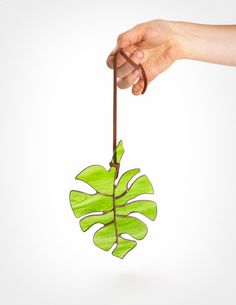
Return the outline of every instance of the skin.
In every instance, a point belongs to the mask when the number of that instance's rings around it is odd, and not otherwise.
[[[117,39],[117,44],[115,48],[109,55],[107,59],[107,64],[109,68],[113,68],[113,56],[121,49],[137,64],[142,64],[147,76],[148,84],[160,74],[170,67],[176,60],[183,59],[190,59],[225,65],[236,66],[236,25],[207,25],[184,22],[180,22],[161,20],[158,19],[139,24],[127,31],[119,35]],[[117,56],[117,64],[118,88],[125,89],[132,86],[132,93],[135,95],[140,95],[143,88],[143,82],[141,72],[129,64],[119,53]]]

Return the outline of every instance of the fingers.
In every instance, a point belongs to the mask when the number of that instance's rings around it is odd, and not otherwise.
[[[124,89],[130,87],[137,79],[140,74],[139,70],[135,69],[131,64],[126,61],[122,55],[118,54],[117,57],[117,67],[118,65],[117,72],[117,77],[120,78],[117,84],[119,88]],[[141,61],[144,56],[143,52],[141,51],[135,51],[130,57],[131,60],[138,65]],[[108,63],[110,66],[112,61],[112,67],[113,65],[113,57],[111,54],[111,58]],[[130,54],[130,51],[125,51],[126,55]]]
[[[115,48],[110,54],[107,59],[107,63],[106,61],[108,67],[112,69],[113,69],[113,58],[115,53],[117,49]],[[126,59],[120,54],[118,54],[117,57],[117,67],[121,66],[122,65],[126,62]],[[128,49],[124,50],[123,51],[127,54],[125,55],[130,56],[132,53],[132,51]]]
[[[127,76],[121,79],[119,79],[117,84],[120,89],[126,89],[133,85],[137,80],[140,75],[140,74],[139,70],[135,69],[134,71]]]
[[[129,57],[136,49],[135,45],[140,43],[143,39],[145,34],[146,29],[146,25],[144,24],[139,24],[137,25],[131,29],[119,35],[117,39],[117,45],[109,55],[107,59],[107,65],[109,68],[113,68],[113,56],[119,49],[123,49]],[[117,60],[117,65],[118,67],[125,63],[125,59],[119,54],[118,53]]]
[[[137,79],[140,75],[140,74],[139,70],[134,68],[130,63],[127,62],[117,68],[117,77],[119,77],[120,78],[117,84],[120,89],[125,89],[131,86]],[[131,55],[130,59],[135,63],[138,65],[141,61],[144,55],[142,51],[136,51]]]
[[[148,62],[143,63],[142,65],[146,75],[147,81],[147,85],[149,85],[152,80],[155,79],[155,78],[158,74],[157,70],[153,69],[153,66],[149,64],[151,63],[147,61]],[[142,77],[142,73],[139,69],[139,73],[138,78],[140,79],[136,82],[132,84],[132,94],[134,94],[136,96],[141,95],[144,88],[144,81]]]
[[[145,34],[146,29],[146,25],[144,24],[139,24],[127,31],[119,35],[117,39],[117,46],[121,48],[127,48],[138,43],[142,41]]]
[[[144,65],[143,63],[143,67],[146,73],[147,81],[147,85],[149,85],[151,81],[155,79],[161,72],[159,72],[156,70],[155,70],[150,66],[145,63]],[[133,83],[132,90],[132,94],[136,95],[137,96],[141,94],[144,88],[144,80],[141,78],[135,83]],[[142,76],[140,70],[139,72],[139,76],[140,78]]]
[[[130,74],[131,72],[135,70],[135,68],[129,63],[127,62],[117,68],[117,75],[119,78],[123,78]],[[141,61],[143,57],[143,52],[141,51],[136,51],[131,55],[130,59],[135,63],[138,65]]]
[[[141,94],[143,90],[144,86],[144,82],[143,79],[139,79],[138,82],[133,85],[132,90],[132,94],[136,95],[136,96]]]

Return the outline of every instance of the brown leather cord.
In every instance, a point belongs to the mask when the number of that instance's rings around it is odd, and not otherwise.
[[[116,155],[115,151],[117,144],[117,55],[120,54],[126,59],[128,63],[132,65],[135,69],[140,69],[142,73],[142,78],[144,82],[144,87],[141,93],[142,93],[143,95],[146,90],[147,86],[147,79],[145,71],[142,65],[141,64],[137,64],[128,57],[122,49],[118,50],[113,56],[113,152],[114,156],[113,161],[110,162],[110,166],[113,166],[117,168],[117,172],[118,174],[119,167],[119,163],[117,163]]]
[[[144,81],[144,87],[141,93],[142,94],[144,94],[146,90],[147,86],[147,79],[145,71],[142,65],[141,64],[137,64],[128,57],[125,52],[121,49],[120,49],[119,53],[126,59],[128,63],[132,65],[135,69],[141,69],[143,81]],[[118,54],[117,52],[116,57]]]

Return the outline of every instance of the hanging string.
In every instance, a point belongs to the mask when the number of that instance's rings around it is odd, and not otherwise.
[[[144,82],[144,87],[141,93],[142,94],[144,94],[146,90],[147,86],[147,79],[145,71],[142,65],[141,64],[137,64],[128,57],[122,49],[120,49],[113,57],[113,162],[110,163],[111,166],[119,167],[119,165],[117,162],[116,154],[115,150],[117,145],[117,58],[118,54],[121,54],[127,61],[130,64],[136,69],[140,69],[142,74],[142,78]]]

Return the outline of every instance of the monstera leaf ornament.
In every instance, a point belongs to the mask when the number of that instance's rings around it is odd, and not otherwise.
[[[103,224],[94,234],[93,240],[95,245],[103,250],[108,251],[115,245],[112,254],[117,257],[122,258],[137,245],[137,240],[141,240],[146,236],[148,229],[145,223],[131,214],[135,213],[139,213],[151,220],[155,220],[157,213],[157,206],[155,202],[151,200],[137,199],[138,196],[145,194],[154,194],[152,184],[146,175],[140,175],[137,179],[133,179],[136,175],[140,173],[140,169],[137,168],[126,171],[119,179],[119,172],[120,162],[124,153],[123,144],[121,140],[116,146],[117,122],[117,90],[116,63],[118,52],[114,56],[114,85],[113,108],[113,156],[108,170],[104,167],[100,165],[93,165],[86,168],[77,175],[75,179],[85,182],[96,191],[92,194],[85,193],[81,191],[73,190],[70,193],[70,204],[75,216],[80,218],[80,228],[85,232],[91,227],[96,224]],[[143,75],[144,85],[144,89],[142,93],[144,93],[147,84],[145,72],[141,65],[136,65],[122,50],[118,50],[120,54],[125,57],[127,61],[135,67],[141,69]],[[130,236],[131,238],[124,237],[123,234]],[[134,181],[131,183],[132,178]]]

